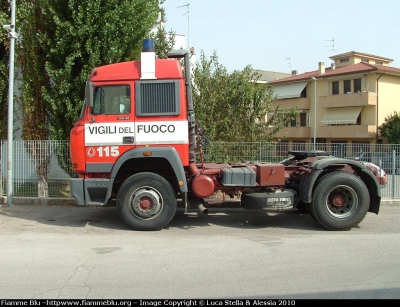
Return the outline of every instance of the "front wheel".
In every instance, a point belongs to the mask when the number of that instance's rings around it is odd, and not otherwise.
[[[122,220],[135,230],[158,230],[166,226],[172,219],[176,211],[177,203],[176,196],[169,182],[159,175],[152,173],[139,173],[128,178],[122,185],[117,195],[117,206],[118,212]]]
[[[368,212],[370,201],[369,191],[363,181],[355,175],[343,172],[333,172],[325,175],[320,178],[317,183],[313,195],[313,201],[309,207],[312,217],[323,226],[330,230],[349,230],[359,224],[364,218]]]

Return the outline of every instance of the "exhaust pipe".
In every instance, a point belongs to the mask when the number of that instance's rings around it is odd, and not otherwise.
[[[192,198],[191,200],[190,198],[189,205],[191,209],[193,209],[197,208],[199,214],[206,214],[208,213],[208,209],[204,206],[204,199],[200,198]]]
[[[197,208],[199,213],[202,214],[208,214],[208,209],[201,203],[200,203]]]

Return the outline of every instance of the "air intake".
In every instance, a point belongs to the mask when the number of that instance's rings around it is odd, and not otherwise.
[[[136,112],[137,116],[174,115],[180,115],[179,82],[178,80],[161,80],[159,81],[140,81],[136,82]]]

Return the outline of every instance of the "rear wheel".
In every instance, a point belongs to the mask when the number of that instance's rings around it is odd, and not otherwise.
[[[151,173],[140,173],[130,177],[124,182],[119,191],[117,197],[117,206],[118,212],[122,220],[135,230],[158,230],[166,226],[172,219],[176,211],[177,203],[176,196],[171,186],[167,180],[157,174]]]
[[[323,176],[318,181],[313,196],[313,202],[309,207],[312,217],[324,227],[331,230],[349,230],[359,224],[364,218],[368,212],[370,201],[369,192],[363,181],[355,175],[343,172],[333,172]]]

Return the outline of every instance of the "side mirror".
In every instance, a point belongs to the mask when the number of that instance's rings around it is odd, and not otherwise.
[[[94,107],[93,106],[93,98],[94,84],[90,82],[88,82],[86,83],[85,92],[85,105],[90,108]]]

